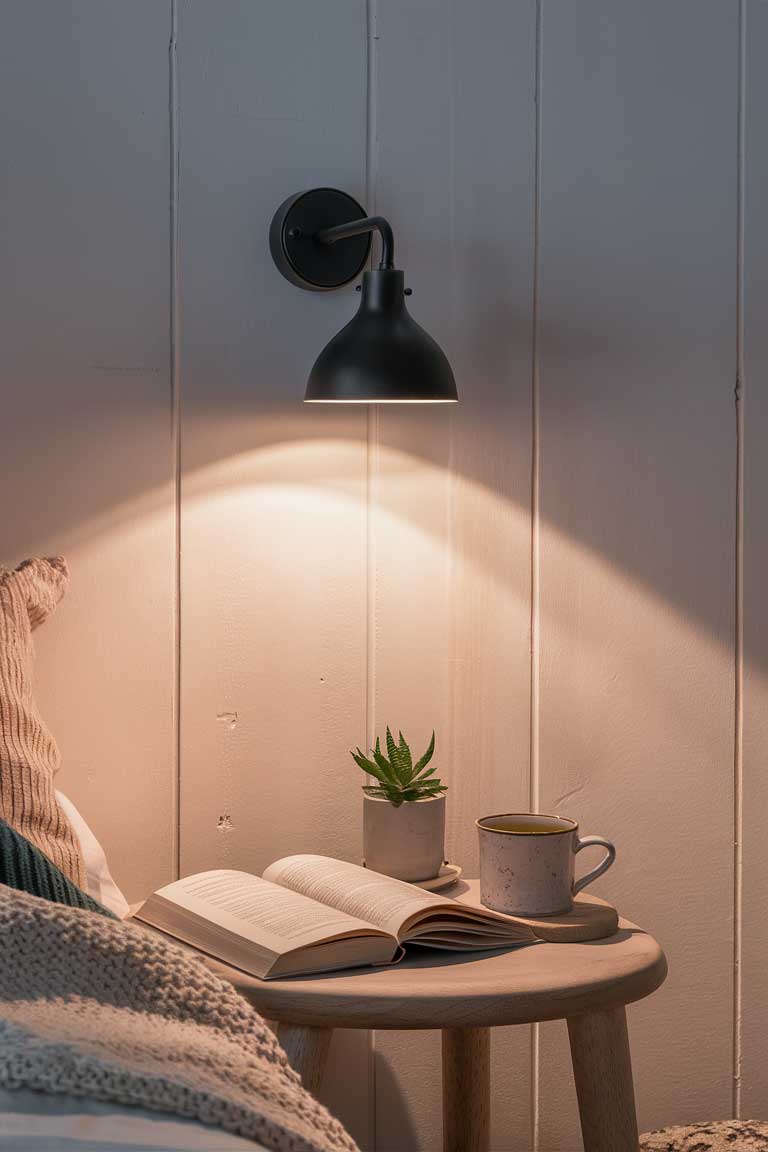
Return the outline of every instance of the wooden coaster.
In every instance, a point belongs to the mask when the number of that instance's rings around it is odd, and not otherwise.
[[[508,916],[511,921],[528,924],[540,940],[557,943],[582,942],[604,938],[614,934],[618,927],[618,913],[612,905],[596,896],[579,893],[574,899],[574,906],[571,911],[557,916],[537,917]],[[457,883],[449,896],[460,903],[481,907],[479,880],[466,880]]]

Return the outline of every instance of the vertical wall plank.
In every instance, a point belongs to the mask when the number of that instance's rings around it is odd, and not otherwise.
[[[451,502],[450,451],[451,410],[444,407],[399,409],[382,406],[373,429],[372,521],[374,598],[375,615],[373,736],[389,724],[403,729],[411,742],[423,748],[433,727],[437,730],[437,755],[444,775],[449,755],[447,732],[449,711]],[[437,0],[415,6],[397,2],[376,5],[376,80],[373,130],[376,134],[375,205],[395,226],[396,260],[414,294],[408,305],[415,318],[445,346],[451,312],[444,288],[452,268],[451,231],[446,229],[451,168],[451,117],[445,100],[451,84],[452,28],[446,5]],[[406,1151],[441,1147],[440,1035],[378,1031],[375,1036],[376,1149]]]
[[[366,13],[362,0],[336,0],[316,7],[299,0],[262,3],[189,1],[181,4],[179,38],[182,410],[182,694],[182,872],[226,865],[259,872],[273,859],[291,852],[314,851],[355,859],[360,857],[359,778],[346,750],[360,741],[365,721],[366,412],[302,406],[305,379],[315,356],[357,305],[353,288],[330,294],[305,293],[285,282],[273,266],[266,243],[271,216],[284,197],[305,187],[331,185],[364,199],[366,143]],[[336,1046],[333,1069],[346,1083],[340,1115],[362,1142],[367,1138],[368,1048],[364,1037]]]
[[[730,1114],[733,845],[732,841],[735,475],[734,428],[738,6],[718,0],[636,4],[633,0],[544,0],[541,204],[541,807],[578,816],[583,830],[615,837],[618,863],[596,890],[617,900],[624,912],[658,935],[670,958],[667,986],[630,1013],[641,1126]],[[542,1149],[576,1148],[575,1105],[560,1026],[542,1034]]]
[[[745,157],[743,318],[744,350],[744,507],[743,581],[744,601],[743,786],[743,894],[741,1115],[747,1117],[768,1115],[768,1062],[766,1058],[766,1022],[768,1018],[768,985],[766,963],[768,952],[768,897],[765,884],[768,873],[768,843],[765,833],[765,816],[768,806],[766,767],[768,760],[768,617],[764,600],[768,581],[768,542],[765,529],[768,470],[765,447],[768,432],[768,343],[765,320],[768,280],[768,147],[765,130],[768,117],[768,78],[763,64],[768,46],[768,4],[748,0],[745,6],[745,107],[744,130]]]
[[[375,716],[377,731],[395,723],[421,743],[436,726],[441,769],[449,785],[448,855],[474,874],[478,868],[474,819],[483,812],[527,808],[529,782],[531,365],[534,179],[535,3],[510,5],[492,0],[469,6],[434,0],[416,5],[388,1],[377,10],[376,207],[394,222],[398,259],[414,292],[410,306],[415,317],[444,345],[456,372],[462,399],[458,409],[381,409],[378,425],[375,520]],[[439,1037],[378,1032],[376,1038],[378,1149],[440,1148]],[[494,1148],[529,1150],[529,1032],[525,1028],[494,1035]]]
[[[37,634],[39,704],[61,747],[63,768],[56,782],[81,809],[107,848],[114,874],[133,900],[172,878],[173,501],[169,362],[168,83],[169,4],[146,0],[85,4],[76,0],[4,1],[0,42],[0,150],[4,158],[0,220],[0,393],[3,409],[0,456],[0,485],[5,494],[0,525],[0,557],[8,565],[34,553],[64,551],[73,570],[70,591],[58,614]]]

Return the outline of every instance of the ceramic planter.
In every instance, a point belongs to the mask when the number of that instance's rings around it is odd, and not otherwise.
[[[386,800],[364,795],[364,858],[366,866],[375,871],[406,881],[423,881],[437,876],[444,861],[445,817],[445,795],[396,805]]]

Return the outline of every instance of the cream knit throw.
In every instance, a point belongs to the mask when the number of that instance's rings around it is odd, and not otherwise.
[[[139,924],[114,921],[99,914],[54,904],[0,885],[0,1086],[91,1097],[187,1117],[257,1141],[279,1152],[356,1152],[356,1145],[336,1120],[304,1090],[265,1022],[228,983],[212,974],[202,962]]]
[[[78,886],[83,887],[84,870],[80,846],[73,830],[55,795],[54,778],[59,766],[59,752],[32,699],[32,679],[34,655],[32,633],[53,611],[66,590],[68,575],[64,558],[28,560],[14,570],[0,569],[0,817],[35,845]]]

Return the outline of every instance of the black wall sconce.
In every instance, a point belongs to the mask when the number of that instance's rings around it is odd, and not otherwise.
[[[369,217],[353,198],[340,190],[321,188],[296,194],[283,201],[273,218],[270,230],[270,249],[277,268],[293,285],[312,291],[331,291],[347,284],[363,272],[360,307],[356,315],[322,350],[309,374],[305,402],[380,403],[445,403],[458,401],[455,379],[449,363],[440,346],[412,319],[406,307],[404,273],[394,268],[394,239],[391,226],[382,216]],[[380,234],[382,246],[381,261],[377,270],[365,271],[374,230]]]

